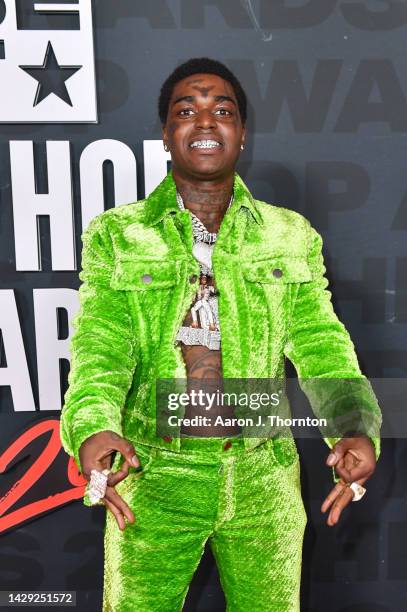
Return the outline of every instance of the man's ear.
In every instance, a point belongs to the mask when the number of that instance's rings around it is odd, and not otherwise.
[[[242,143],[243,147],[245,145],[246,137],[246,127],[244,124],[242,132]]]
[[[164,143],[167,142],[167,130],[166,125],[162,125],[162,139]]]

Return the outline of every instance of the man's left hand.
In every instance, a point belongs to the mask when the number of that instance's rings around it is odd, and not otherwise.
[[[343,438],[335,444],[331,450],[326,462],[327,465],[335,467],[335,472],[342,478],[342,483],[338,482],[325,499],[321,507],[323,513],[331,507],[327,522],[327,526],[334,526],[339,520],[343,509],[351,502],[354,495],[353,490],[345,484],[355,482],[362,486],[375,470],[376,465],[375,451],[371,440],[365,435],[358,437]]]

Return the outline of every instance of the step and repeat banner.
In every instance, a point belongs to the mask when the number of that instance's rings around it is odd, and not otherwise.
[[[66,1],[0,0],[0,590],[75,590],[78,611],[102,608],[104,508],[87,508],[81,503],[85,481],[61,447],[59,436],[59,417],[69,373],[71,322],[77,310],[82,233],[94,216],[109,208],[139,199],[149,194],[167,173],[170,159],[162,145],[156,102],[162,83],[175,66],[191,57],[208,56],[223,62],[237,74],[249,97],[248,139],[238,170],[256,198],[302,212],[324,237],[324,254],[335,310],[351,334],[365,375],[378,378],[406,378],[407,369],[407,57],[405,53],[407,3],[334,0],[172,0]],[[325,466],[327,448],[322,440],[299,440],[303,494],[308,516],[303,559],[302,610],[312,612],[340,612],[398,612],[407,606],[406,442],[402,439],[385,439],[379,465],[362,504],[352,505],[337,528],[329,529],[319,507],[331,487],[331,470]],[[226,609],[215,563],[208,548],[190,587],[184,610],[202,612]]]

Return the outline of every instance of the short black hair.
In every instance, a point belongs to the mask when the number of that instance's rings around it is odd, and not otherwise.
[[[229,82],[232,86],[237,100],[240,115],[243,125],[246,123],[247,115],[247,97],[237,77],[225,65],[218,61],[207,57],[201,58],[192,58],[177,67],[169,76],[162,85],[158,102],[158,109],[160,120],[163,125],[166,123],[170,101],[175,85],[183,79],[198,73],[213,74],[218,76]]]

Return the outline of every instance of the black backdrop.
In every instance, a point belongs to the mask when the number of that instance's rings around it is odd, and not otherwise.
[[[82,224],[79,158],[88,145],[107,138],[126,144],[137,159],[137,175],[132,178],[139,197],[145,195],[143,141],[161,139],[155,104],[161,83],[176,64],[192,56],[208,55],[223,61],[238,74],[250,98],[249,139],[238,169],[256,197],[302,212],[323,235],[325,258],[336,310],[354,340],[363,371],[370,377],[405,377],[407,365],[406,338],[407,316],[406,269],[407,191],[405,162],[407,150],[406,3],[326,0],[292,1],[179,0],[117,1],[100,0],[93,3],[98,123],[6,123],[0,126],[0,232],[1,292],[13,289],[36,411],[17,410],[9,385],[0,385],[0,451],[5,451],[20,434],[39,421],[59,418],[59,406],[41,406],[38,382],[38,339],[35,334],[33,289],[78,289],[78,271],[53,268],[49,218],[42,214],[38,219],[41,271],[16,271],[15,234],[9,141],[34,141],[37,193],[47,193],[46,141],[70,141],[76,254],[79,268]],[[302,610],[312,612],[397,612],[406,608],[407,553],[406,476],[407,445],[404,440],[384,439],[382,456],[364,501],[349,508],[337,528],[327,528],[319,508],[331,485],[330,470],[324,466],[328,448],[319,440],[297,441],[301,453],[303,493],[309,520],[305,536],[302,585]],[[57,507],[8,528],[2,527],[0,558],[0,589],[61,589],[78,591],[78,610],[100,609],[103,573],[102,508],[86,509],[79,501],[61,502]],[[204,612],[226,609],[213,559],[207,550],[192,583],[184,610]],[[51,483],[54,494],[67,488],[67,457],[61,450],[45,475],[13,506],[17,508],[46,496]],[[2,496],[20,479],[40,451],[35,439],[0,479]],[[33,17],[32,1],[19,1],[16,8],[27,28],[59,29],[58,16]],[[104,208],[115,205],[113,165],[103,164]],[[68,338],[67,313],[62,308],[58,312],[59,339]],[[10,365],[11,359],[0,336],[0,369]],[[62,399],[70,362],[60,359]],[[65,17],[64,28],[77,27],[74,16]]]

